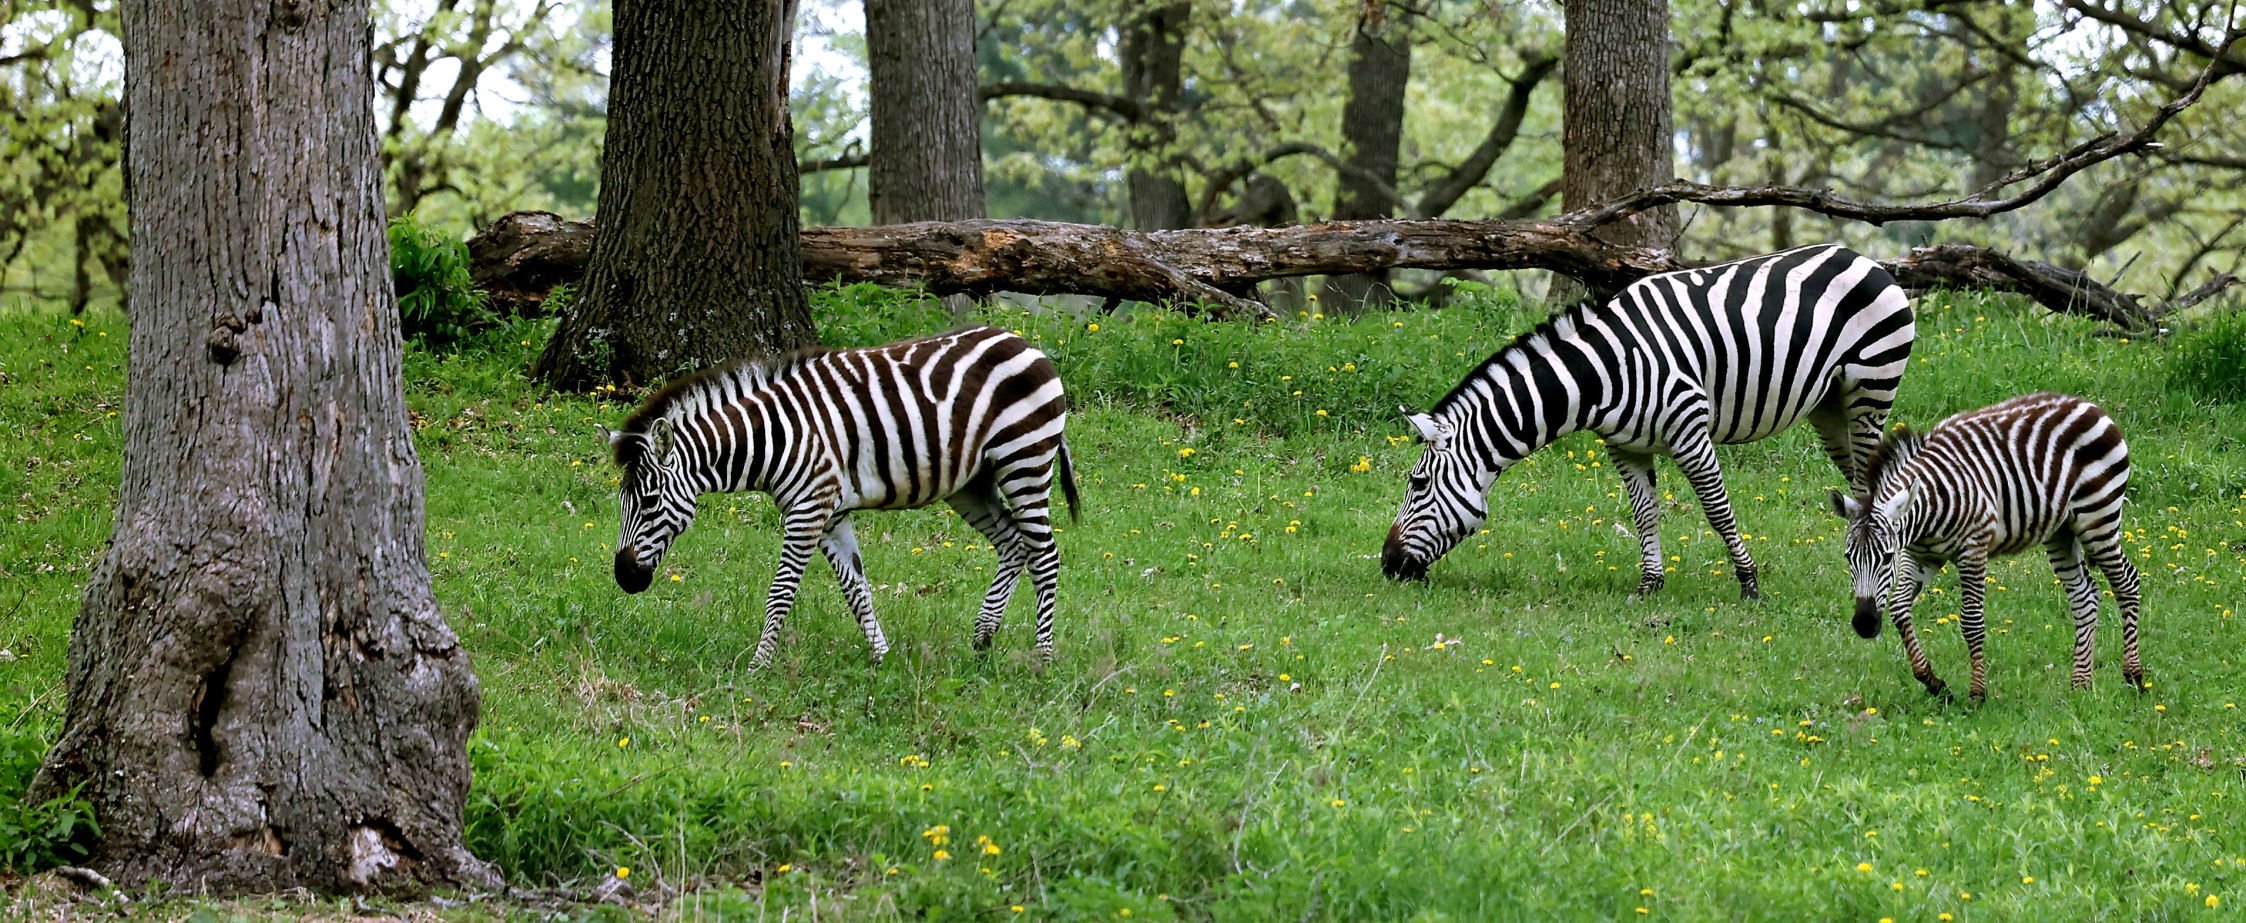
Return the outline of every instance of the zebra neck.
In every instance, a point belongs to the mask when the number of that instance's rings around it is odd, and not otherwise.
[[[686,476],[699,492],[772,491],[774,484],[773,458],[785,453],[777,448],[782,432],[761,393],[753,394],[729,404],[716,404],[677,424],[700,435],[684,466]]]
[[[1458,411],[1457,426],[1478,444],[1482,454],[1509,464],[1588,425],[1596,405],[1596,379],[1568,360],[1577,353],[1560,351],[1551,341],[1541,339],[1509,348],[1486,365],[1482,377]]]

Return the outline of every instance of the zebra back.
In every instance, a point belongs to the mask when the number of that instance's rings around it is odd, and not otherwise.
[[[2116,523],[2129,472],[2128,448],[2117,424],[2096,404],[2072,395],[2042,391],[1954,415],[1937,424],[1879,495],[1884,499],[1905,488],[1910,492],[1906,542],[1964,542],[1977,531],[1992,556],[2011,553],[2048,541],[2062,530],[2099,531]]]

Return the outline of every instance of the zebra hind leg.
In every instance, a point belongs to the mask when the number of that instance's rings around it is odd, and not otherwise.
[[[1059,557],[1050,516],[1050,492],[1054,471],[1049,454],[1044,461],[1001,474],[996,483],[1011,513],[1012,524],[1025,546],[1028,570],[1035,589],[1037,609],[1036,648],[1041,663],[1049,664],[1054,657],[1053,624],[1056,605]]]
[[[951,498],[949,502],[972,527],[989,539],[998,557],[996,572],[975,621],[973,646],[978,652],[987,650],[1003,622],[1004,613],[1027,562],[1020,533],[1015,528],[1001,500],[991,493],[988,484],[976,484]]]
[[[1863,438],[1858,424],[1866,415],[1849,415],[1844,393],[1837,392],[1811,410],[1807,417],[1828,457],[1842,475],[1852,495],[1862,496],[1869,487],[1862,482],[1870,453],[1876,446],[1879,436],[1880,420],[1869,420],[1869,443]],[[1884,410],[1876,416],[1884,418]]]
[[[832,567],[868,643],[872,665],[879,666],[890,646],[875,614],[870,586],[863,570],[863,564],[849,515],[846,511],[835,517],[821,540],[820,547]]]
[[[1985,548],[1969,546],[1954,559],[1961,591],[1960,628],[1968,649],[1970,667],[1969,696],[1977,704],[1986,700],[1986,665],[1984,649],[1986,630],[1985,605],[1988,557]]]
[[[2074,651],[2071,678],[2072,686],[2085,689],[2091,685],[2094,650],[2099,605],[2096,590],[2085,571],[2081,545],[2070,532],[2054,537],[2047,545],[2049,561],[2066,594],[2074,625]]]
[[[1609,453],[1623,482],[1631,505],[1634,525],[1639,539],[1641,555],[1641,580],[1633,596],[1641,600],[1663,589],[1665,577],[1658,526],[1661,512],[1659,498],[1655,491],[1654,458],[1650,455],[1616,450]]]
[[[2116,522],[2106,527],[2101,535],[2084,535],[2083,548],[2088,559],[2103,572],[2116,598],[2121,617],[2124,648],[2124,680],[2141,691],[2147,688],[2145,674],[2138,649],[2138,616],[2141,603],[2141,581],[2138,571],[2128,559],[2119,542],[2117,517]]]

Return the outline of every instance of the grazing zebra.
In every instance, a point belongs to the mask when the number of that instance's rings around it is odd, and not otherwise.
[[[1000,328],[978,327],[879,347],[843,350],[810,349],[772,362],[749,362],[683,377],[656,392],[609,437],[621,476],[622,520],[614,573],[628,594],[646,590],[668,545],[691,523],[700,493],[755,490],[771,494],[781,511],[784,541],[751,671],[768,663],[814,546],[831,564],[879,665],[889,646],[876,617],[849,515],[855,509],[908,509],[944,500],[991,542],[1000,562],[975,623],[974,647],[986,651],[1025,567],[1034,583],[1037,605],[1036,650],[1050,661],[1059,558],[1049,516],[1049,492],[1056,474],[1074,515],[1078,498],[1063,430],[1066,413],[1063,389],[1051,360],[1020,337]]]
[[[2118,428],[2104,411],[2088,401],[2062,394],[2037,393],[1949,417],[1923,437],[1903,431],[1889,436],[1871,458],[1863,496],[1831,495],[1834,512],[1850,522],[1845,546],[1855,592],[1854,628],[1862,637],[1875,638],[1880,630],[1878,593],[1885,585],[1890,616],[1901,635],[1913,674],[1931,693],[1942,694],[1946,685],[1935,676],[1912,628],[1911,607],[1935,567],[1954,560],[1963,597],[1960,620],[1971,661],[1970,696],[1985,699],[1984,618],[1985,573],[1989,559],[2043,544],[2075,616],[2072,684],[2088,687],[2099,605],[2096,590],[2085,569],[2085,558],[2103,572],[2120,604],[2125,652],[2122,672],[2131,685],[2144,688],[2138,645],[2139,576],[2121,548],[2121,507],[2129,470],[2127,447]]]
[[[1604,305],[1580,305],[1541,325],[1490,356],[1426,414],[1405,413],[1426,445],[1384,548],[1382,570],[1393,579],[1423,579],[1429,566],[1486,520],[1486,495],[1502,471],[1546,444],[1580,429],[1603,436],[1628,493],[1641,549],[1640,597],[1659,590],[1664,582],[1653,466],[1656,455],[1670,454],[1689,480],[1710,523],[1726,543],[1744,597],[1758,597],[1755,567],[1737,530],[1713,447],[1768,438],[1806,417],[1850,486],[1857,486],[1907,364],[1915,326],[1907,297],[1880,264],[1839,246],[1823,245],[1641,279]]]

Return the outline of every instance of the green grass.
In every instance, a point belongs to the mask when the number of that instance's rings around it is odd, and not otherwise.
[[[2146,576],[2147,695],[2124,689],[2110,627],[2093,691],[2068,689],[2069,616],[2040,554],[1993,566],[1990,701],[1979,709],[1929,700],[1911,679],[1892,631],[1869,643],[1849,631],[1846,569],[1821,495],[1837,479],[1806,429],[1723,453],[1734,502],[1763,570],[1761,604],[1740,603],[1720,544],[1683,491],[1662,524],[1676,571],[1656,600],[1633,603],[1635,549],[1619,484],[1592,439],[1573,436],[1509,472],[1496,486],[1492,522],[1414,587],[1384,582],[1375,558],[1415,453],[1394,405],[1424,407],[1531,316],[1484,298],[1447,311],[1214,326],[1159,312],[1083,321],[1000,313],[1051,351],[1082,406],[1069,427],[1086,501],[1082,523],[1064,527],[1059,660],[1033,670],[1026,591],[987,661],[969,651],[970,621],[993,561],[970,528],[939,510],[864,514],[857,527],[894,651],[875,670],[830,578],[815,566],[772,667],[745,674],[776,549],[775,513],[761,496],[709,497],[651,593],[626,598],[609,578],[616,500],[596,423],[615,424],[628,404],[552,397],[519,383],[540,328],[522,328],[464,357],[409,356],[409,389],[427,474],[430,554],[439,602],[473,654],[486,697],[468,823],[472,845],[521,885],[579,885],[619,873],[685,890],[678,913],[974,918],[1227,919],[1747,918],[2201,918],[2246,906],[2246,741],[2238,708],[2246,585],[2246,410],[2166,390],[2163,345],[2109,340],[2007,303],[1964,296],[1921,302],[1920,340],[1899,415],[1915,425],[2035,388],[2072,390],[2109,408],[2134,446],[2130,552]],[[114,314],[78,327],[45,310],[0,315],[8,522],[0,576],[0,735],[46,741],[59,729],[68,620],[108,531],[116,479],[125,326]],[[830,341],[858,344],[942,328],[943,314],[874,290],[852,288],[820,299]],[[1952,618],[1927,629],[1937,670],[1962,682],[1965,655]],[[1952,616],[1956,583],[1945,573],[1921,613]]]

